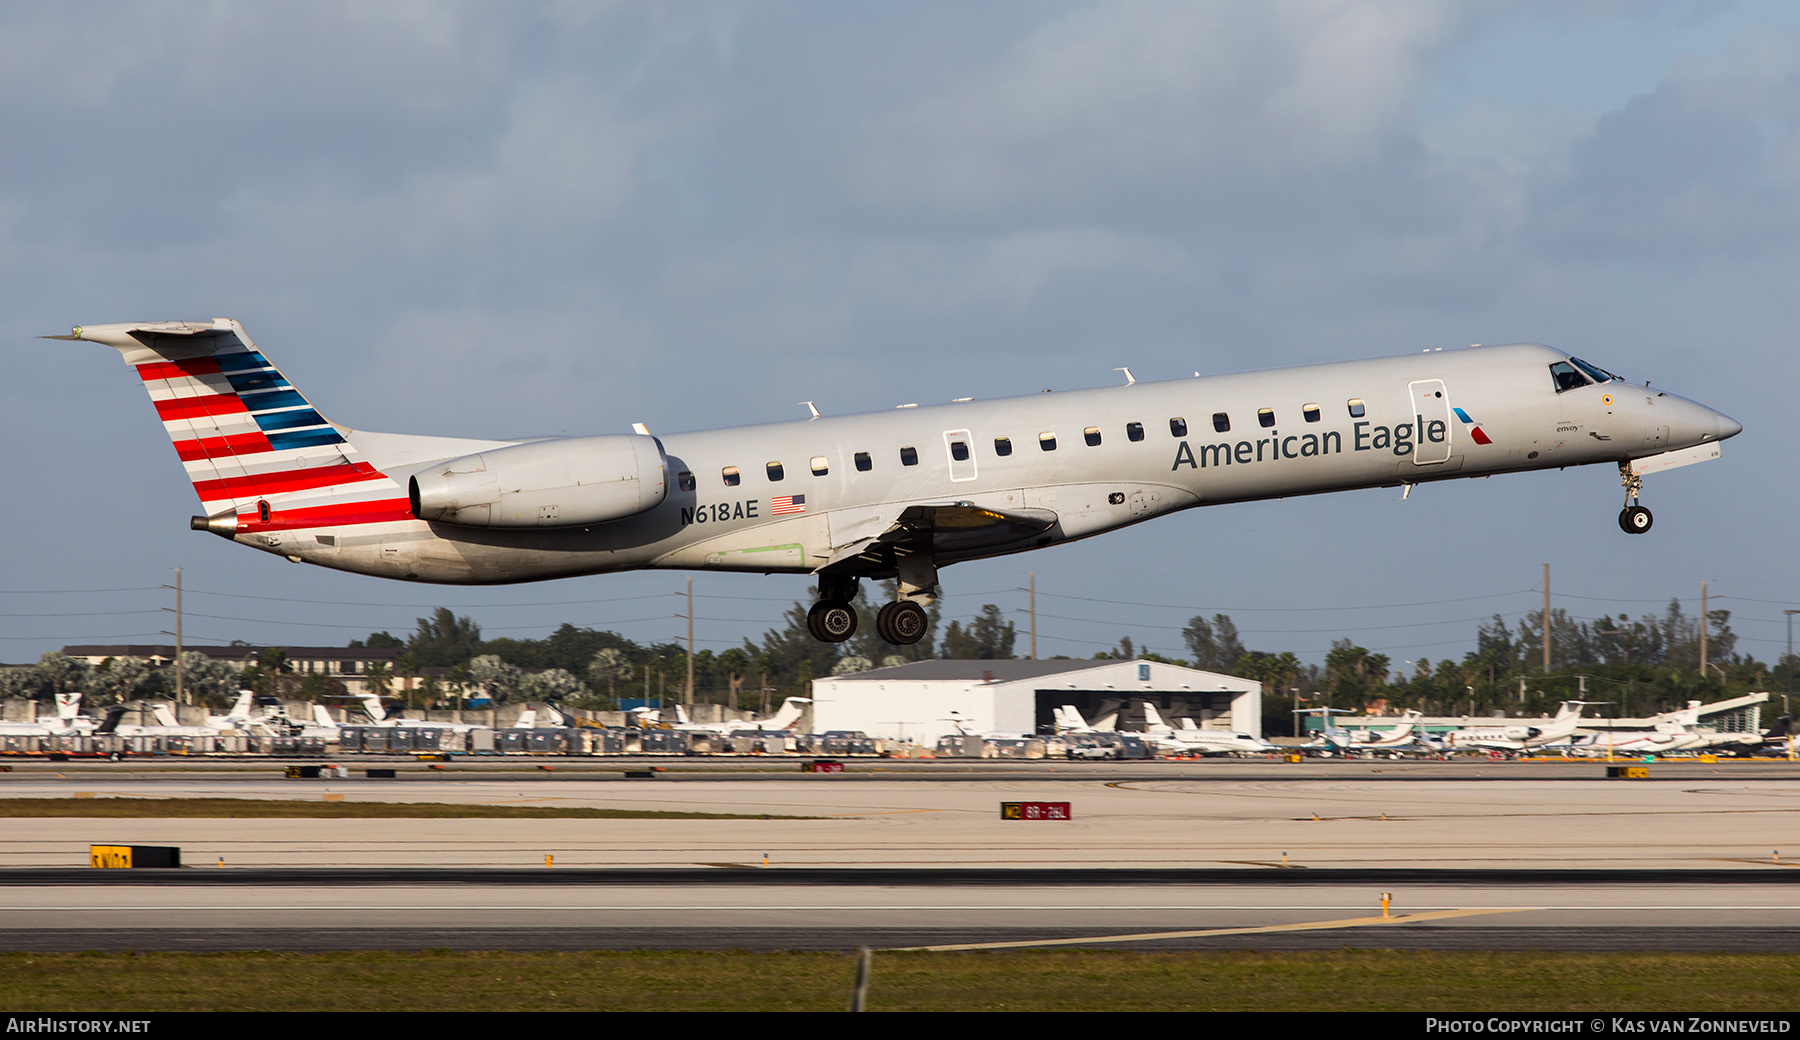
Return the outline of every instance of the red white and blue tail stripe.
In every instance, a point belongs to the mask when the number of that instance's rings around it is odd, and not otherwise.
[[[203,510],[220,534],[240,534],[411,519],[406,489],[362,459],[354,446],[262,355],[236,320],[216,319],[210,323],[160,322],[77,327],[68,339],[99,341],[119,349],[141,378],[202,502]]]

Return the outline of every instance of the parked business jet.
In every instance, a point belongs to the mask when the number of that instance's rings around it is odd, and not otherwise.
[[[1514,723],[1498,726],[1466,727],[1446,733],[1445,742],[1448,747],[1461,749],[1470,748],[1515,752],[1541,748],[1564,741],[1579,727],[1583,706],[1608,702],[1562,701],[1556,715],[1551,719],[1532,724]]]
[[[1250,733],[1227,730],[1204,730],[1194,725],[1191,719],[1183,719],[1183,728],[1169,727],[1155,706],[1146,700],[1142,705],[1145,718],[1145,737],[1160,749],[1177,753],[1197,754],[1211,756],[1274,753],[1280,751],[1279,747]]]
[[[647,567],[814,574],[821,597],[807,618],[814,637],[835,643],[854,634],[859,580],[897,578],[898,598],[875,618],[878,634],[893,645],[921,639],[942,566],[1073,541],[1196,506],[1588,464],[1616,464],[1626,491],[1619,525],[1632,534],[1649,530],[1652,514],[1638,503],[1642,475],[1718,456],[1718,442],[1742,431],[1738,422],[1694,402],[1630,382],[1565,353],[1528,343],[1150,383],[1038,395],[658,437],[638,423],[632,433],[523,441],[488,441],[374,433],[330,422],[269,362],[235,319],[82,325],[63,338],[116,347],[144,383],[203,503],[191,526],[299,562],[397,579],[456,584],[512,583]]]

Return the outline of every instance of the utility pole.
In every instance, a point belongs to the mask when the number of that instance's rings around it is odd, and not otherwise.
[[[1709,627],[1708,602],[1708,582],[1702,581],[1702,607],[1700,617],[1699,646],[1699,653],[1700,673],[1703,680],[1706,676],[1708,664],[1707,631]]]
[[[176,704],[185,704],[184,687],[184,673],[181,661],[181,655],[184,649],[181,568],[175,568],[175,585],[161,587],[175,591],[175,632],[169,633],[165,629],[163,634],[174,634],[176,642],[175,666],[176,686]],[[170,608],[160,608],[165,611]]]
[[[184,649],[183,626],[182,581],[181,570],[178,566],[175,570],[176,578],[176,688],[176,700],[178,704],[185,704],[184,671],[181,658]]]
[[[1784,663],[1788,670],[1788,691],[1791,696],[1793,692],[1794,653],[1793,646],[1793,616],[1800,611],[1793,609],[1785,609],[1783,612],[1786,617],[1787,627],[1787,654]]]
[[[688,645],[687,662],[687,676],[685,698],[685,704],[691,708],[694,702],[694,616],[692,600],[692,577],[688,576],[686,580],[687,624],[687,641]]]
[[[1546,562],[1543,566],[1544,576],[1544,599],[1542,620],[1543,662],[1543,672],[1547,675],[1551,670],[1551,638],[1550,573],[1550,565]]]
[[[1038,659],[1035,602],[1035,572],[1028,572],[1029,583],[1030,631],[1030,657],[1034,660]],[[1790,657],[1792,653],[1791,644],[1791,620],[1790,623]]]

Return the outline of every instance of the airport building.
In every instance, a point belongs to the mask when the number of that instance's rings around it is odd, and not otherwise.
[[[398,658],[405,652],[404,648],[324,647],[283,646],[290,669],[297,675],[321,674],[343,682],[351,694],[367,693],[366,672],[371,664],[386,666],[393,690],[402,691],[412,688],[411,677],[398,674]],[[174,645],[71,645],[61,648],[64,655],[97,668],[113,657],[136,657],[148,660],[152,667],[167,667],[177,655]],[[260,654],[271,647],[256,645],[186,645],[184,651],[195,652],[240,672],[257,663]]]
[[[929,743],[961,726],[968,732],[1050,733],[1056,707],[1073,704],[1090,724],[1116,711],[1119,729],[1143,730],[1143,704],[1149,701],[1172,727],[1184,716],[1202,727],[1261,734],[1261,685],[1255,681],[1166,663],[1131,660],[930,660],[813,681],[813,724],[816,732],[859,730],[873,737]]]

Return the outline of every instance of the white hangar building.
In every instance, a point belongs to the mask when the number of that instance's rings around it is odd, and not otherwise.
[[[1247,679],[1165,663],[1133,660],[1006,660],[929,660],[813,681],[813,730],[859,730],[876,737],[928,743],[956,730],[949,720],[958,717],[971,732],[1052,732],[1054,710],[1062,704],[1074,705],[1090,723],[1117,710],[1120,730],[1142,731],[1144,721],[1143,702],[1152,703],[1170,726],[1179,726],[1178,718],[1191,717],[1199,726],[1261,734],[1261,684]]]

